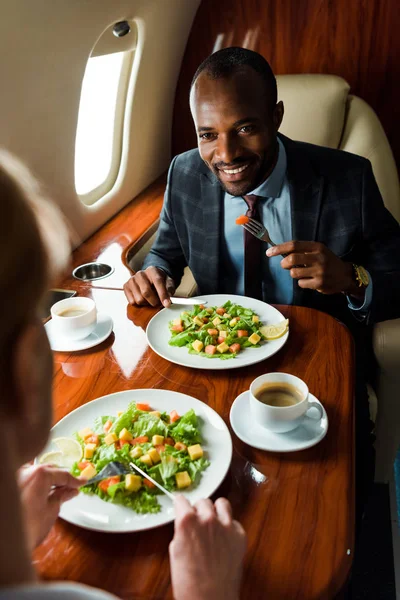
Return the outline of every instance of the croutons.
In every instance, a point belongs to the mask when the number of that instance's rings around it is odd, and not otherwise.
[[[196,444],[189,447],[188,448],[188,453],[192,461],[203,457],[203,450],[200,444]]]
[[[149,414],[151,414],[158,418],[161,418],[161,412],[159,411],[150,411]]]
[[[131,433],[125,428],[124,428],[120,431],[119,435],[119,439],[121,440],[128,441],[128,442],[133,440],[133,437]]]
[[[261,338],[257,333],[253,333],[248,339],[249,342],[253,344],[257,344],[260,340]]]
[[[113,432],[112,432],[105,436],[104,441],[107,445],[110,445],[114,443],[118,440],[117,435]]]
[[[95,467],[91,464],[89,464],[86,468],[81,471],[81,477],[85,479],[90,479],[95,476],[97,472]]]
[[[217,346],[217,350],[219,353],[223,353],[227,351],[229,348],[229,347],[225,341]]]
[[[160,445],[164,443],[164,436],[158,435],[153,435],[152,440],[152,445],[155,446]]]
[[[203,342],[199,341],[201,340],[197,340],[192,343],[192,345],[193,349],[197,352],[200,352],[202,350],[203,346]]]
[[[240,317],[234,317],[229,323],[230,326],[233,327],[235,326],[240,319],[238,318]]]
[[[195,318],[194,316],[193,323],[195,323],[197,325],[201,327],[204,323],[202,319],[200,317],[196,316]]]
[[[128,491],[135,492],[137,491],[141,488],[142,484],[142,480],[140,476],[135,475],[131,474],[127,474],[125,478],[125,487]]]
[[[161,461],[161,459],[160,455],[156,449],[155,448],[151,448],[147,453],[151,460],[153,464],[156,464]]]
[[[219,333],[219,337],[226,339],[228,336],[228,331],[224,330],[220,330]]]
[[[221,319],[219,317],[215,317],[212,322],[214,326],[216,326],[220,324],[221,324]]]
[[[84,457],[85,459],[89,459],[93,457],[95,451],[97,446],[93,443],[89,443],[85,445],[84,450]]]
[[[259,321],[259,317],[257,315],[253,315],[252,318],[252,322],[254,323],[258,323]]]
[[[140,461],[144,463],[146,466],[151,467],[153,463],[152,464],[152,460],[148,453],[140,457]]]
[[[179,472],[175,474],[175,478],[177,486],[178,489],[182,489],[187,487],[191,485],[191,480],[189,475],[187,471],[183,471],[185,472]]]
[[[139,446],[135,447],[130,451],[130,456],[135,459],[140,457],[143,456],[143,451],[141,447]]]

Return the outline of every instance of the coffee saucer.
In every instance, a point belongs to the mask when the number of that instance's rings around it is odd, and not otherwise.
[[[248,390],[237,397],[231,407],[230,414],[230,422],[233,430],[239,439],[251,446],[258,449],[274,452],[293,452],[309,448],[315,445],[324,438],[328,430],[328,418],[325,409],[318,399],[310,393],[310,400],[314,401],[322,405],[323,415],[320,420],[316,420],[306,415],[300,425],[294,430],[284,433],[275,433],[268,430],[261,426],[253,420],[250,409],[250,394]]]
[[[56,331],[54,327],[54,323],[51,318],[45,325],[46,332],[49,340],[50,346],[53,351],[64,352],[74,352],[88,349],[99,344],[108,338],[113,328],[113,322],[111,317],[103,313],[98,313],[96,326],[93,332],[85,338],[80,340],[73,340],[60,336]]]

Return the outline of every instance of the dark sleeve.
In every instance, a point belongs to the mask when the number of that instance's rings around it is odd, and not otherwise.
[[[400,317],[400,226],[392,215],[385,207],[372,171],[371,165],[368,161],[364,170],[362,188],[362,217],[363,253],[365,257],[360,262],[370,273],[373,283],[373,295],[368,317],[368,322],[376,322]]]
[[[152,266],[158,267],[167,273],[173,279],[176,286],[180,283],[186,263],[174,222],[173,207],[173,173],[176,160],[176,156],[172,162],[169,169],[167,183],[162,210],[160,216],[160,222],[155,241],[149,253],[146,257],[142,266],[142,269]]]

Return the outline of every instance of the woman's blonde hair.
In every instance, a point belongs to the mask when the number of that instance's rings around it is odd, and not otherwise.
[[[68,229],[61,214],[54,204],[46,200],[39,184],[25,165],[6,151],[0,149],[0,294],[1,299],[0,328],[0,357],[4,357],[10,338],[32,315],[36,314],[46,291],[57,276],[66,265],[70,251],[70,247]]]

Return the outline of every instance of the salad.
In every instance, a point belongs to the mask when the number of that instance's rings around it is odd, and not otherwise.
[[[181,347],[186,346],[190,354],[197,354],[208,358],[233,359],[245,348],[260,348],[263,341],[267,339],[263,334],[261,322],[258,315],[252,310],[228,301],[221,306],[208,308],[203,305],[196,305],[192,311],[183,311],[179,318],[170,321],[169,326],[171,335],[168,345]]]
[[[169,414],[152,409],[148,404],[131,402],[126,411],[119,413],[116,417],[110,415],[97,417],[92,427],[87,427],[77,432],[75,436],[82,448],[83,458],[72,465],[71,474],[89,479],[93,477],[111,461],[118,461],[127,465],[133,462],[171,492],[189,487],[198,483],[202,473],[210,464],[204,455],[199,427],[199,420],[193,409],[181,416],[174,410]],[[98,495],[102,500],[123,505],[139,513],[155,513],[161,510],[157,497],[160,492],[152,483],[135,472],[131,474],[112,477],[80,488],[83,493]]]

